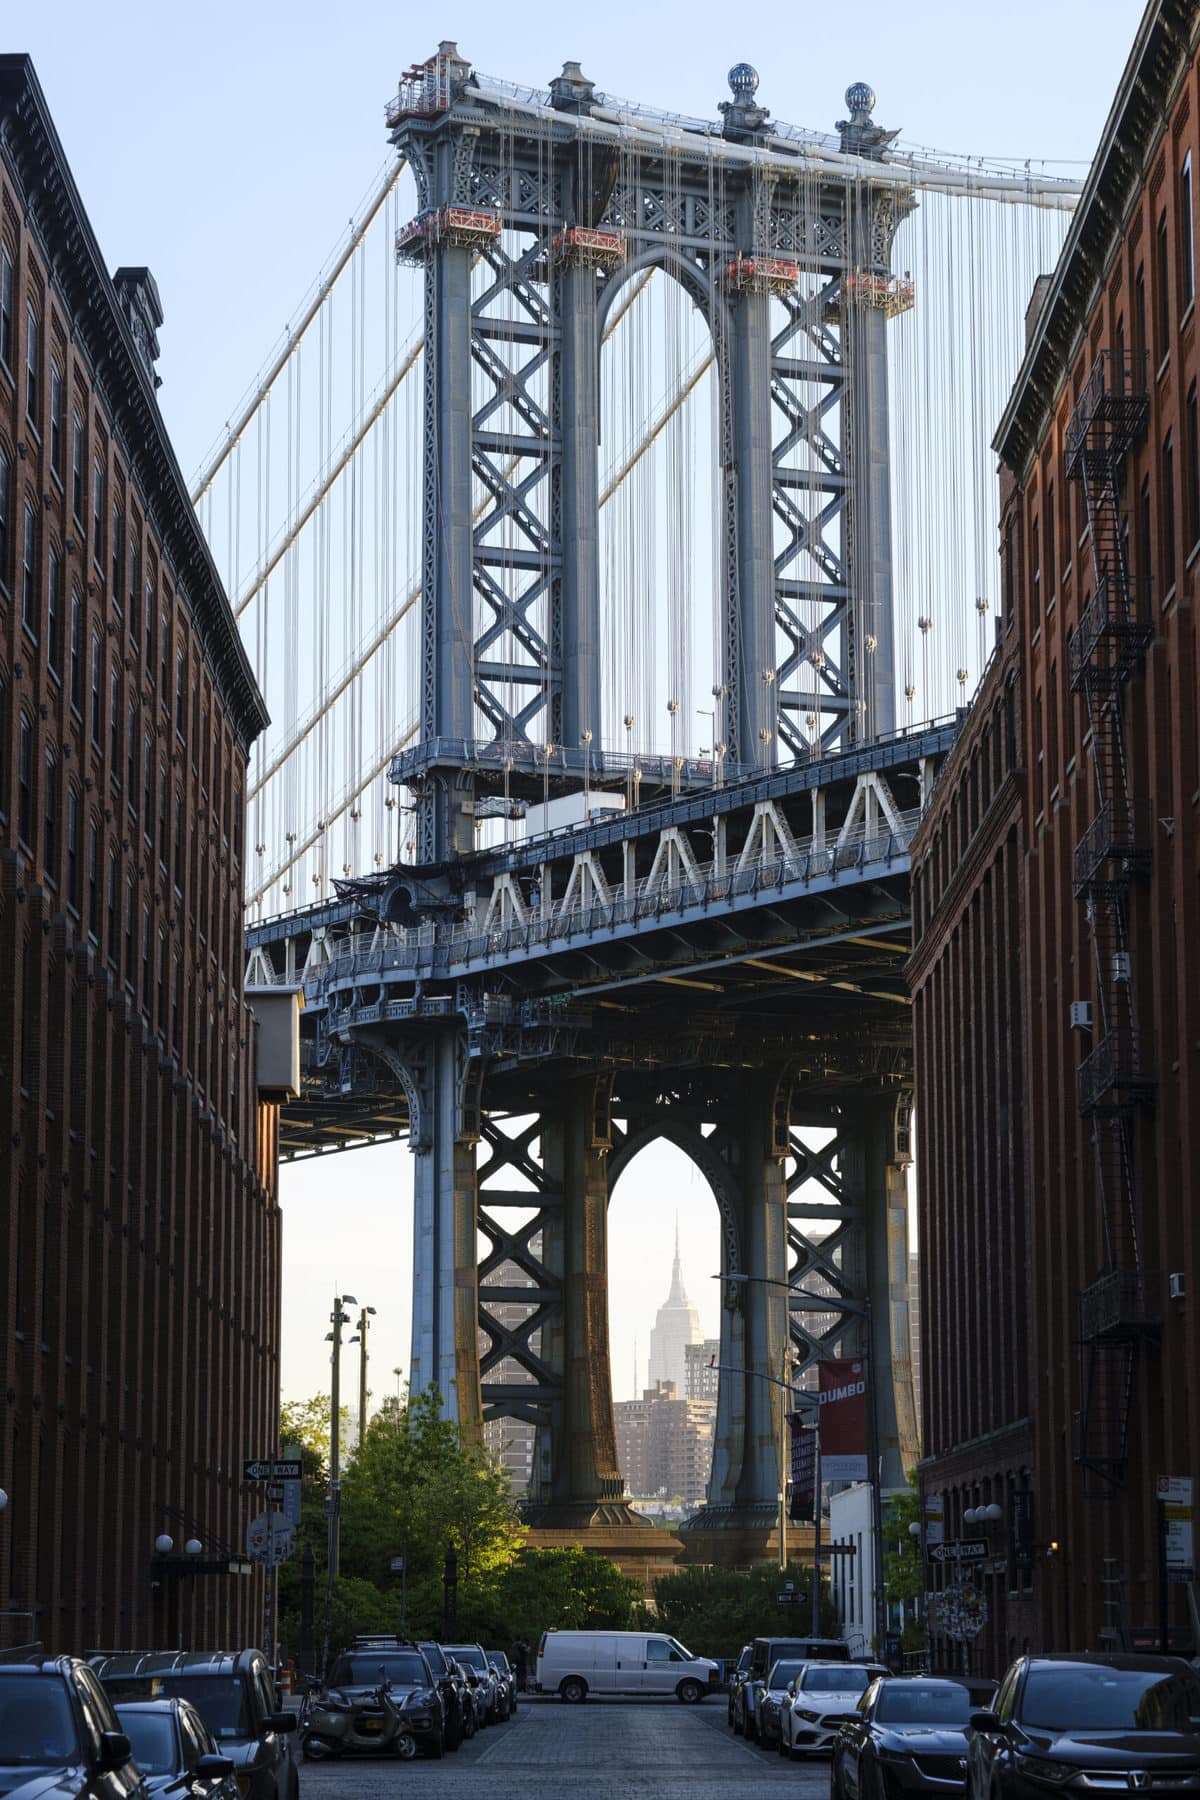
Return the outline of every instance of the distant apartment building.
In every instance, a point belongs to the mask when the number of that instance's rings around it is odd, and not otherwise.
[[[672,1383],[657,1383],[638,1400],[619,1402],[614,1405],[618,1459],[628,1494],[634,1498],[680,1497],[687,1507],[703,1505],[711,1469],[716,1413],[716,1400],[680,1398]]]
[[[718,1395],[719,1371],[715,1365],[719,1361],[720,1345],[719,1339],[705,1339],[699,1342],[686,1345],[684,1352],[684,1398],[688,1400],[716,1401]]]

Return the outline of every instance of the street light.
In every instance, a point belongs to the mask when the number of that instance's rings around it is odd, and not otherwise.
[[[333,1328],[324,1339],[331,1344],[331,1421],[329,1493],[327,1507],[327,1575],[324,1642],[322,1656],[322,1675],[327,1669],[329,1632],[331,1628],[334,1587],[338,1570],[340,1507],[340,1354],[342,1346],[341,1326],[350,1322],[350,1315],[343,1310],[344,1305],[358,1305],[356,1297],[349,1294],[335,1294],[330,1319]]]
[[[358,1331],[348,1342],[360,1344],[359,1421],[359,1445],[364,1441],[367,1427],[367,1405],[368,1391],[367,1387],[369,1355],[368,1350],[369,1319],[375,1315],[376,1309],[369,1306],[363,1306],[358,1323]]]
[[[156,1553],[162,1556],[170,1555],[174,1548],[174,1539],[168,1534],[164,1533],[156,1536],[154,1545]]]
[[[184,1548],[187,1555],[194,1558],[200,1556],[203,1552],[203,1544],[197,1537],[191,1537],[186,1542]]]

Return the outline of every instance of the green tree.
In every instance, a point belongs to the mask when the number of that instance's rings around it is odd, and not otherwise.
[[[921,1501],[915,1471],[907,1476],[907,1490],[890,1494],[885,1500],[883,1521],[885,1598],[889,1605],[918,1600],[926,1590],[920,1535],[910,1531],[910,1525],[921,1523]]]
[[[785,1582],[792,1582],[795,1590],[811,1595],[813,1575],[808,1566],[789,1564],[785,1575],[767,1565],[744,1571],[713,1569],[684,1569],[656,1580],[654,1587],[658,1626],[676,1636],[695,1653],[734,1660],[745,1643],[758,1634],[807,1635],[811,1626],[811,1600],[795,1605],[779,1603],[777,1596]],[[841,1635],[836,1612],[826,1586],[822,1584],[819,1606],[821,1635]]]

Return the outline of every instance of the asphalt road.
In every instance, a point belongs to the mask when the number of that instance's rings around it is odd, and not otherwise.
[[[421,1758],[407,1763],[359,1758],[301,1768],[301,1800],[337,1795],[342,1800],[375,1800],[423,1792],[440,1800],[554,1800],[560,1794],[598,1800],[645,1800],[652,1795],[691,1800],[749,1800],[765,1792],[791,1793],[801,1800],[826,1800],[830,1784],[827,1759],[797,1765],[734,1737],[726,1724],[725,1696],[690,1708],[671,1701],[589,1701],[574,1707],[555,1700],[521,1704],[513,1720],[487,1728],[459,1750],[437,1762]]]

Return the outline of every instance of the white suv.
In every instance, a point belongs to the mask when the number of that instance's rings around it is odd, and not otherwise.
[[[800,1665],[780,1700],[778,1745],[780,1755],[795,1758],[829,1750],[841,1724],[856,1712],[860,1700],[871,1682],[890,1673],[884,1666],[864,1664],[809,1661]]]

